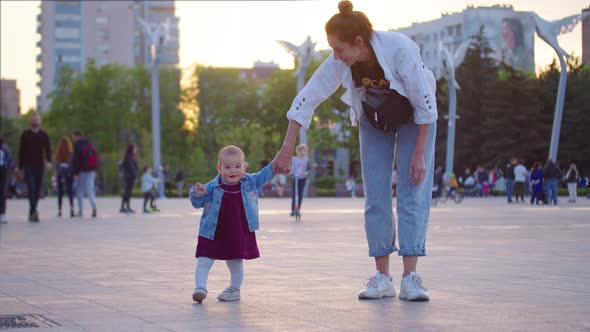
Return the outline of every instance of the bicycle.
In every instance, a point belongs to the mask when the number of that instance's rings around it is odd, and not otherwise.
[[[456,189],[454,191],[452,187],[447,190],[445,190],[446,194],[444,194],[438,197],[438,200],[442,203],[446,202],[449,198],[453,199],[457,204],[462,202],[464,198],[464,194]]]

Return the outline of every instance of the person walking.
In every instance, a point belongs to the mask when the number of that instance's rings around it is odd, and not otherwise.
[[[129,144],[125,150],[124,156],[121,165],[124,181],[124,191],[123,193],[120,211],[122,213],[136,213],[130,206],[130,201],[132,194],[133,187],[137,179],[138,174],[137,151],[137,147],[133,144]]]
[[[5,144],[2,136],[0,136],[0,224],[6,224],[7,222],[5,215],[6,213],[7,184],[7,180],[8,172],[15,167],[13,159],[7,144]]]
[[[29,209],[28,220],[31,222],[39,222],[40,220],[37,208],[41,193],[43,180],[44,170],[51,168],[51,146],[49,137],[45,131],[41,129],[41,118],[38,112],[32,112],[29,117],[30,128],[21,135],[19,152],[18,173],[22,175],[23,172],[27,187],[27,191],[29,203]]]
[[[522,161],[521,160],[514,169],[514,188],[515,200],[518,204],[520,197],[520,202],[524,204],[524,200],[525,184],[527,175],[527,171]]]
[[[579,176],[579,174],[575,164],[571,163],[569,168],[566,174],[567,185],[568,187],[569,198],[568,202],[573,203],[575,203],[577,198],[577,184]]]
[[[58,203],[58,217],[62,217],[62,199],[65,193],[67,195],[70,208],[70,217],[74,217],[73,196],[73,180],[72,169],[73,147],[72,143],[68,136],[63,136],[57,148],[55,157],[56,161],[56,175]]]
[[[73,131],[74,147],[74,154],[72,164],[74,179],[77,184],[76,187],[77,197],[79,210],[77,216],[82,218],[83,214],[83,201],[84,193],[88,198],[92,208],[92,216],[93,218],[97,217],[96,201],[95,196],[95,185],[96,171],[98,168],[98,157],[97,152],[93,145],[84,137],[82,131],[78,129]]]
[[[536,204],[538,205],[542,195],[543,191],[543,172],[541,164],[538,160],[533,166],[530,173],[531,191],[532,191],[530,203],[531,205]]]
[[[552,159],[548,159],[546,164],[543,168],[543,172],[545,187],[545,191],[546,195],[545,204],[554,203],[552,204],[557,205],[557,196],[558,183],[561,176],[561,172],[554,163]]]
[[[512,197],[514,189],[515,181],[515,174],[514,170],[517,164],[517,160],[516,158],[512,158],[510,162],[506,167],[506,169],[504,173],[506,184],[506,189],[507,201],[508,203],[512,203]]]
[[[338,4],[339,12],[330,18],[325,27],[328,43],[334,51],[319,67],[305,86],[295,98],[287,115],[289,122],[283,145],[275,157],[273,165],[275,172],[288,173],[297,136],[301,127],[310,127],[315,109],[342,85],[347,90],[341,99],[350,107],[350,119],[353,126],[359,125],[361,164],[365,198],[365,229],[368,245],[368,255],[374,259],[377,272],[366,283],[366,288],[359,293],[359,299],[374,299],[396,295],[389,269],[389,257],[395,250],[403,259],[403,271],[400,294],[400,298],[406,300],[429,300],[429,294],[416,270],[419,256],[426,256],[425,244],[432,194],[437,113],[436,98],[436,82],[432,73],[423,63],[418,46],[408,37],[400,33],[388,31],[374,31],[368,18],[361,11],[354,11],[351,1],[343,0]],[[393,218],[391,179],[395,149],[397,156],[397,210],[399,229],[399,251],[395,244],[396,230]]]

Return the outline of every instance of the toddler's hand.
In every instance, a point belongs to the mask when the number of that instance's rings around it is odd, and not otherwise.
[[[194,191],[196,195],[203,195],[207,193],[206,187],[205,185],[198,182],[194,184]]]

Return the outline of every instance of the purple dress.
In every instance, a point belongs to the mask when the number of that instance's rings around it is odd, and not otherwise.
[[[259,251],[257,245],[255,234],[249,230],[246,214],[244,209],[241,191],[241,184],[230,185],[220,182],[220,186],[224,191],[218,217],[218,221],[213,241],[199,235],[196,251],[196,257],[206,257],[217,260],[248,259],[254,259],[260,257]]]

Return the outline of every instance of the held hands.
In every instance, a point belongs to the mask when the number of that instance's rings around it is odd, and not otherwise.
[[[203,195],[207,194],[206,186],[205,185],[198,182],[194,184],[194,191],[195,195]]]
[[[291,170],[291,165],[293,150],[289,151],[289,149],[283,146],[277,154],[274,159],[273,166],[273,174],[290,174]]]

